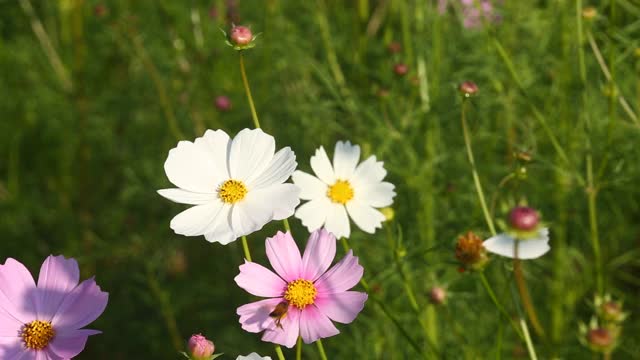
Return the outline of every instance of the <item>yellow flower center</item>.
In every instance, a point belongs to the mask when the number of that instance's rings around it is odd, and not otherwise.
[[[247,193],[247,189],[245,185],[240,181],[231,179],[226,181],[219,187],[218,191],[218,195],[221,200],[226,203],[233,204],[241,200],[245,197]]]
[[[338,180],[331,186],[330,186],[327,192],[329,199],[335,203],[345,204],[354,197],[354,191],[350,183],[346,180]]]
[[[50,322],[46,321],[35,320],[30,323],[23,326],[20,336],[21,336],[27,348],[36,350],[40,350],[46,347],[55,335],[55,332]]]
[[[317,294],[317,290],[312,282],[307,280],[299,279],[288,284],[284,297],[286,301],[300,309],[304,309],[308,305],[313,304]]]

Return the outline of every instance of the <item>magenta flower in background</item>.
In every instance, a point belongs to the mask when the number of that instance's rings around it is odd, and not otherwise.
[[[478,28],[482,26],[484,21],[496,23],[500,21],[500,16],[496,13],[493,5],[490,0],[459,0],[461,7],[463,22],[463,26],[468,29],[473,28]],[[446,11],[448,0],[438,0],[438,12],[443,15]]]
[[[33,278],[24,265],[12,258],[8,258],[4,265],[0,265],[0,360],[51,360],[72,359],[84,349],[88,336],[100,333],[98,330],[80,329],[94,321],[105,309],[108,299],[108,293],[102,291],[92,278],[79,283],[79,268],[75,259],[66,259],[62,256],[48,256],[41,267],[37,287]]]
[[[240,268],[240,274],[234,278],[238,285],[253,295],[269,298],[241,306],[237,310],[242,328],[249,332],[256,333],[264,331],[262,340],[292,348],[300,335],[306,344],[335,335],[340,333],[331,320],[341,323],[351,323],[363,308],[368,296],[363,292],[347,291],[358,283],[363,275],[363,268],[351,251],[339,262],[329,269],[336,252],[335,237],[324,229],[320,229],[311,234],[302,257],[294,240],[289,233],[278,232],[274,237],[266,239],[266,253],[275,273],[259,264],[247,261]]]

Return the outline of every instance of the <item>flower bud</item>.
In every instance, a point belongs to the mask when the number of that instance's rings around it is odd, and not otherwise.
[[[488,257],[481,238],[472,232],[470,231],[467,233],[459,237],[455,249],[455,256],[457,259],[464,267],[463,269],[481,270],[488,261]]]
[[[603,328],[596,328],[590,330],[587,334],[587,340],[590,345],[597,349],[602,350],[609,348],[613,345],[614,339],[611,333],[607,329]]]
[[[209,358],[214,352],[214,344],[210,341],[200,334],[193,334],[189,340],[188,344],[189,352],[193,359],[198,360],[204,360]]]
[[[214,102],[217,109],[224,112],[231,110],[232,106],[231,100],[226,96],[222,95],[216,97]]]
[[[509,223],[512,228],[517,231],[526,231],[524,232],[532,231],[536,229],[539,223],[539,216],[536,210],[532,208],[528,207],[521,206],[513,208],[509,214]]]
[[[398,63],[394,65],[393,69],[396,75],[401,76],[403,76],[407,74],[408,72],[408,67],[406,64],[402,63]]]
[[[381,209],[380,210],[380,211],[383,215],[385,217],[385,221],[390,221],[394,219],[395,215],[394,209],[391,207],[386,207]]]
[[[599,309],[597,309],[597,312],[602,319],[608,323],[620,324],[625,320],[628,314],[623,311],[622,303],[616,301],[610,300],[606,300],[599,305]]]
[[[465,81],[459,85],[459,91],[466,97],[472,96],[478,92],[478,87],[474,82],[470,81]]]
[[[582,11],[582,17],[586,20],[590,20],[594,19],[597,15],[597,10],[595,7],[589,6],[587,7],[585,7]]]
[[[248,27],[242,26],[234,26],[231,30],[230,34],[230,38],[231,42],[235,45],[244,46],[249,44],[253,39],[253,35],[251,31]]]
[[[444,303],[446,300],[447,295],[446,290],[441,287],[435,286],[434,285],[429,292],[429,300],[432,304],[436,305],[440,305]]]

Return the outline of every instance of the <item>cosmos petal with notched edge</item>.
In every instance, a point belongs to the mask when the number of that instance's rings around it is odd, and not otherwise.
[[[281,220],[289,217],[293,215],[296,207],[300,202],[299,195],[299,188],[295,185],[287,183],[281,183],[267,187],[250,191],[243,200],[235,205],[246,207],[245,211],[251,217],[260,225],[260,228],[272,220]]]
[[[295,215],[295,217],[301,220],[303,225],[307,227],[308,231],[312,232],[322,227],[326,221],[327,215],[333,207],[329,199],[325,197],[315,199],[311,200],[297,208]]]
[[[0,308],[24,324],[34,320],[37,313],[35,300],[36,290],[36,286],[32,276],[23,264],[12,258],[8,258],[3,265],[0,265]]]
[[[295,184],[300,187],[301,191],[299,195],[301,199],[306,200],[312,200],[317,198],[326,197],[328,185],[319,179],[307,173],[297,170],[292,174],[292,179]]]
[[[196,138],[194,143],[212,159],[215,166],[213,170],[220,178],[225,180],[230,178],[229,171],[228,160],[227,156],[230,150],[231,144],[231,140],[228,134],[222,130],[212,130],[208,129],[201,138]]]
[[[209,193],[204,193],[194,192],[182,189],[176,188],[171,188],[167,189],[162,189],[157,191],[160,195],[174,202],[178,203],[194,205],[198,205],[205,204],[214,200],[218,197],[217,193],[213,192]]]
[[[364,161],[358,165],[353,174],[349,180],[353,183],[354,187],[361,188],[359,187],[364,187],[381,182],[383,180],[387,173],[383,166],[384,163],[381,161],[377,161],[375,156],[372,155]]]
[[[339,293],[322,295],[317,297],[314,304],[320,311],[334,321],[346,324],[351,323],[357,316],[361,312],[368,297],[366,293],[351,291],[346,291]]]
[[[303,309],[300,314],[300,335],[305,343],[309,344],[319,339],[333,336],[339,334],[339,330],[335,327],[329,318],[314,306],[310,305]]]
[[[92,277],[82,282],[66,296],[51,321],[58,331],[75,330],[83,327],[92,322],[103,313],[108,301],[108,293],[102,291]]]
[[[300,278],[302,273],[302,260],[300,252],[294,240],[289,232],[283,233],[279,231],[275,236],[266,239],[266,254],[272,267],[280,277],[287,282],[291,282]]]
[[[76,259],[66,259],[62,256],[50,256],[46,258],[41,267],[38,280],[38,293],[36,297],[37,319],[45,321],[50,321],[55,314],[67,294],[71,292],[79,283],[79,268]]]
[[[224,174],[216,173],[216,165],[211,156],[193,143],[188,141],[180,141],[176,147],[170,150],[164,165],[165,172],[170,181],[175,185],[180,188],[194,192],[207,193],[215,190],[220,183],[225,180]]]
[[[290,306],[286,316],[280,321],[282,328],[277,327],[274,329],[266,329],[262,337],[262,340],[282,345],[291,348],[295,345],[300,332],[300,315],[301,311],[295,307]]]
[[[393,203],[393,199],[396,194],[394,190],[395,186],[393,184],[386,182],[380,182],[371,185],[359,187],[357,192],[355,192],[353,200],[362,202],[370,206],[378,208],[389,206]]]
[[[333,162],[333,166],[336,178],[339,179],[347,180],[351,178],[357,166],[360,156],[360,147],[357,145],[353,145],[348,141],[344,142],[338,141],[335,146]]]
[[[256,296],[271,297],[278,297],[282,296],[287,285],[283,280],[270,270],[259,264],[251,262],[245,260],[244,264],[240,266],[240,273],[234,279],[238,286],[239,286],[251,294]]]
[[[358,258],[353,255],[352,250],[350,250],[341,261],[337,263],[319,278],[315,283],[318,293],[318,297],[328,294],[338,293],[346,291],[352,288],[359,282],[363,275],[364,269],[358,262]]]
[[[285,147],[277,152],[273,157],[271,161],[267,166],[264,171],[251,182],[247,183],[248,188],[253,191],[254,190],[284,183],[292,174],[297,166],[296,157],[292,150],[288,147]]]
[[[373,234],[376,228],[382,228],[382,223],[385,219],[384,215],[379,211],[366,204],[356,201],[350,201],[346,206],[348,214],[358,227],[365,232]]]
[[[206,233],[207,229],[214,225],[218,221],[222,221],[226,219],[217,217],[218,213],[223,209],[223,203],[218,200],[202,205],[196,205],[181,212],[172,219],[170,223],[170,226],[176,234],[191,236],[202,235]]]
[[[56,355],[64,359],[70,359],[78,355],[84,348],[87,342],[88,336],[101,333],[100,331],[84,329],[56,333],[56,335],[47,347],[52,352]]]
[[[269,315],[283,299],[281,298],[270,298],[246,304],[238,308],[236,312],[240,317],[241,328],[252,333],[257,333],[269,329],[276,329],[276,326],[274,322],[274,318],[270,317]]]
[[[330,161],[323,147],[317,148],[315,155],[311,157],[310,162],[312,169],[318,178],[328,185],[333,185],[337,179]]]
[[[348,216],[344,205],[335,203],[330,203],[330,209],[326,216],[325,228],[336,236],[337,239],[344,237],[348,238],[350,234],[350,225]]]
[[[326,271],[330,266],[336,254],[336,238],[324,229],[320,229],[313,232],[309,238],[302,259],[302,277],[310,281],[314,281]]]
[[[230,178],[249,184],[261,175],[270,163],[274,156],[275,150],[275,140],[272,136],[265,133],[260,129],[242,129],[235,137],[232,141],[229,157]]]

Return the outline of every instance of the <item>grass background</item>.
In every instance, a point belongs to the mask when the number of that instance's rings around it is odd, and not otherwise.
[[[169,227],[170,218],[185,207],[162,199],[154,190],[170,186],[162,168],[168,152],[181,139],[192,140],[209,128],[235,132],[252,124],[240,77],[237,53],[225,45],[219,28],[229,28],[231,21],[249,26],[259,35],[256,48],[246,52],[246,68],[263,129],[276,137],[277,147],[292,146],[301,170],[310,171],[308,159],[318,145],[332,150],[336,140],[350,140],[385,162],[388,180],[396,184],[395,219],[372,236],[355,230],[350,241],[365,267],[365,276],[380,298],[429,357],[436,358],[426,338],[437,344],[440,359],[527,358],[525,348],[488,298],[476,275],[458,272],[453,253],[456,236],[468,230],[489,236],[474,189],[460,125],[461,103],[456,84],[473,79],[481,88],[467,109],[479,173],[495,219],[502,220],[510,207],[524,201],[539,209],[552,232],[551,252],[539,260],[525,262],[525,275],[547,337],[533,337],[540,358],[591,358],[578,341],[578,322],[588,322],[594,311],[589,305],[596,290],[596,263],[592,243],[596,228],[600,237],[605,290],[623,300],[630,315],[614,358],[640,358],[639,323],[635,321],[640,305],[640,123],[621,107],[617,97],[623,95],[636,115],[640,110],[640,3],[636,0],[616,0],[587,3],[563,0],[497,2],[501,22],[474,29],[464,29],[460,3],[452,0],[446,13],[439,15],[435,1],[362,0],[270,1],[10,1],[0,1],[0,175],[0,261],[14,256],[35,272],[47,254],[63,254],[79,260],[83,277],[93,276],[110,297],[106,312],[91,326],[105,333],[92,337],[79,359],[178,359],[177,350],[192,333],[203,332],[228,359],[254,351],[275,357],[272,346],[241,330],[234,310],[251,299],[232,282],[243,255],[238,242],[225,246],[175,235]],[[352,325],[338,326],[342,334],[324,342],[330,358],[412,359],[418,355],[372,301]],[[518,296],[514,297],[510,261],[494,258],[485,272],[509,314],[518,315]],[[274,222],[248,238],[255,260],[265,264],[264,239],[282,227]],[[445,286],[450,296],[446,305],[436,308],[428,302],[427,293],[433,285]],[[614,78],[607,81],[587,40],[590,32]],[[595,5],[599,15],[578,34],[581,7]],[[215,109],[214,97],[228,95],[234,107],[226,113]],[[290,219],[295,236],[302,247],[308,234],[297,219]],[[407,76],[395,76],[392,65],[402,62],[410,68]],[[504,178],[525,168],[527,176],[500,184]],[[402,44],[402,52],[393,55],[386,48],[393,40]],[[319,358],[314,346],[304,346],[304,358]],[[532,155],[530,163],[517,160],[518,151]],[[589,194],[593,194],[595,222],[589,215]],[[415,294],[417,308],[413,309],[406,286]],[[580,56],[584,56],[585,82],[581,79]],[[567,159],[552,144],[550,133],[557,141]],[[592,187],[587,176],[589,161],[593,169]],[[43,32],[52,46],[43,45]]]

